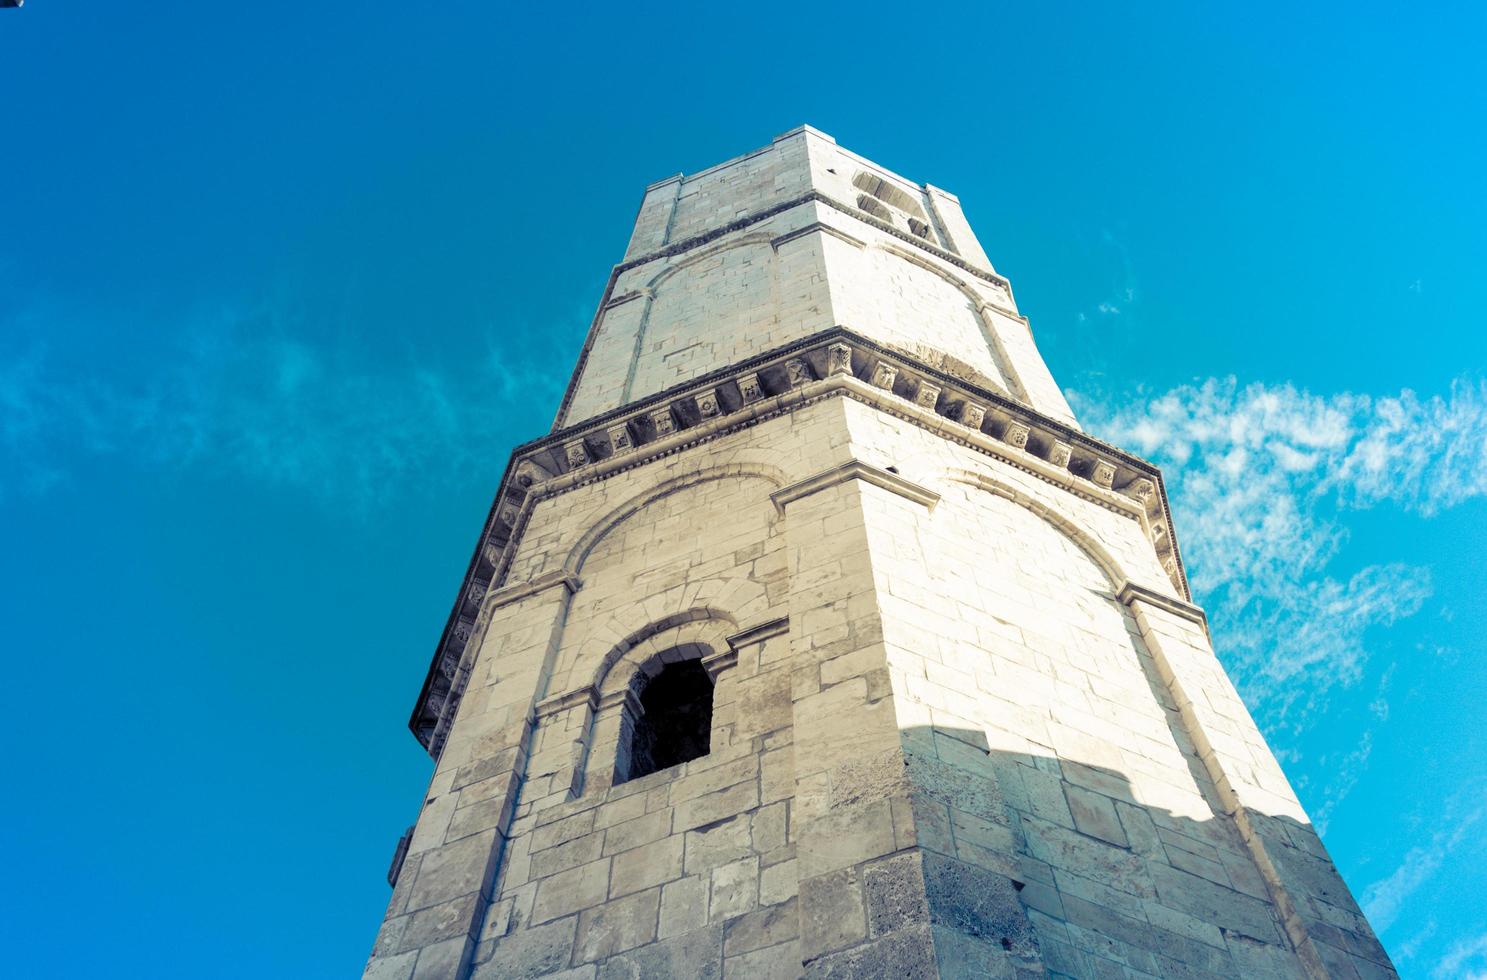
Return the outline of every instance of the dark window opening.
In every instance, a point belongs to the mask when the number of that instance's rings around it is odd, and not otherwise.
[[[713,682],[698,660],[669,664],[647,684],[639,698],[641,710],[631,733],[627,766],[620,766],[624,782],[707,755],[709,751],[712,716]]]

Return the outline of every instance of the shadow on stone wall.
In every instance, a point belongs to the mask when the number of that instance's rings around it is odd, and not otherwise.
[[[1206,818],[1143,802],[1129,777],[1108,767],[1045,755],[993,751],[983,732],[958,728],[915,727],[902,730],[908,788],[922,863],[906,861],[889,873],[863,869],[864,902],[875,942],[803,964],[809,976],[886,976],[924,959],[909,948],[930,946],[941,977],[1014,976],[1042,968],[1055,977],[1308,977],[1295,945],[1300,926],[1328,976],[1395,978],[1388,959],[1310,825],[1289,818],[1249,812],[1274,871],[1264,874],[1232,816],[1211,809]],[[1199,789],[1209,786],[1200,769],[1192,774]]]

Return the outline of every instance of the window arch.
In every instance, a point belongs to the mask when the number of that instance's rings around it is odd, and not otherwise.
[[[691,761],[709,754],[712,724],[714,681],[699,659],[687,659],[665,664],[653,677],[642,670],[631,687],[631,709],[621,730],[617,754],[614,783],[618,784]]]

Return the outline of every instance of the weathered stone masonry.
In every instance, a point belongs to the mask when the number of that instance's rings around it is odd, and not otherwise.
[[[737,160],[648,188],[624,262],[615,268],[552,433],[515,451],[409,724],[437,762],[419,817],[393,868],[394,891],[366,977],[1394,977],[1392,968],[1211,649],[1202,612],[1191,603],[1159,471],[1082,432],[1039,356],[1005,279],[993,270],[952,194],[899,179],[807,126]],[[714,684],[708,754],[625,782],[648,678],[695,660]]]

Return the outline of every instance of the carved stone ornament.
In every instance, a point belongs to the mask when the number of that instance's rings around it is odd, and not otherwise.
[[[705,419],[718,416],[721,410],[718,395],[716,389],[710,389],[698,394],[695,398],[695,403],[700,416]]]
[[[896,366],[880,361],[875,365],[871,380],[872,386],[885,390],[891,390],[897,377],[898,370]]]
[[[1097,459],[1091,473],[1091,480],[1097,485],[1108,489],[1112,485],[1115,472],[1114,464],[1102,459]]]
[[[851,356],[852,350],[847,344],[837,343],[827,347],[827,371],[828,375],[852,374]]]
[[[494,566],[499,564],[502,554],[502,549],[493,542],[487,542],[484,546],[483,550],[485,559],[488,563]]]
[[[1047,461],[1056,467],[1067,467],[1071,458],[1072,448],[1069,443],[1056,441],[1051,446]]]
[[[462,643],[468,640],[473,630],[473,623],[467,620],[461,619],[456,624],[453,631],[454,636],[456,640]]]
[[[1015,421],[1008,424],[1004,437],[1005,442],[1014,447],[1020,449],[1026,448],[1031,429],[1026,425]]]
[[[570,469],[575,469],[586,465],[589,461],[588,450],[582,438],[572,440],[564,444],[564,456]]]
[[[672,434],[676,429],[675,420],[670,407],[666,406],[648,413],[658,437]]]
[[[915,404],[923,408],[933,411],[939,398],[942,387],[928,380],[919,380],[914,399]]]
[[[788,386],[792,388],[798,387],[813,380],[809,363],[802,357],[792,357],[785,362],[785,368]]]
[[[529,488],[535,484],[551,478],[552,473],[529,459],[518,464],[515,473],[515,481],[518,486],[524,489]]]
[[[959,421],[963,424],[974,429],[979,429],[984,420],[986,412],[986,406],[968,400],[962,403],[959,414]]]
[[[757,373],[751,372],[739,376],[737,380],[743,404],[750,404],[763,398],[764,392]]]
[[[498,514],[498,520],[508,527],[514,527],[518,518],[519,509],[514,503],[506,502],[500,508]]]
[[[634,449],[634,443],[627,424],[622,423],[610,426],[606,429],[612,452],[617,455],[628,452]]]
[[[1150,502],[1156,491],[1155,484],[1150,480],[1143,477],[1133,480],[1120,489],[1121,493],[1136,500],[1144,505]]]

